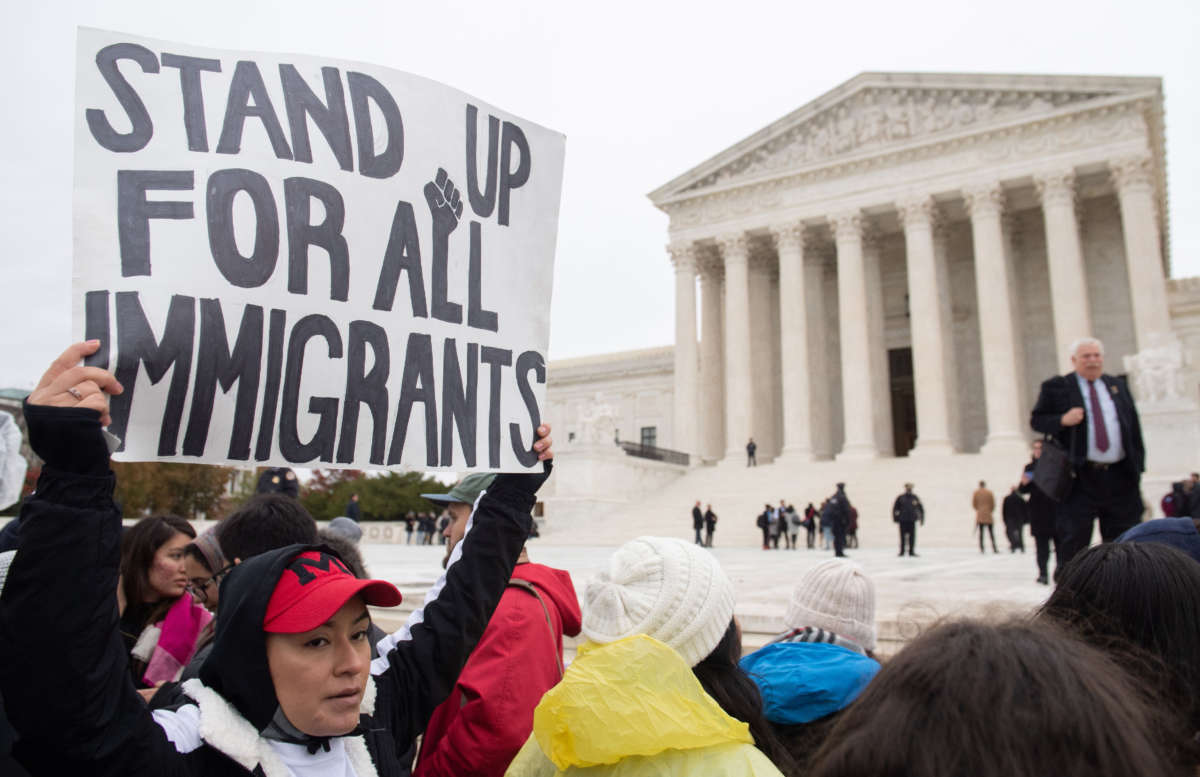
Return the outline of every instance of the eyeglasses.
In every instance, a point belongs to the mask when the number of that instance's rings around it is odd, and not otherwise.
[[[208,590],[210,586],[217,584],[224,575],[235,567],[231,563],[208,578],[191,578],[185,588],[193,597],[199,603],[206,603],[208,599]]]

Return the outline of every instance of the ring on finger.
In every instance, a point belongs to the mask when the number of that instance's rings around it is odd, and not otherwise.
[[[81,392],[77,388],[73,387],[70,387],[65,390],[77,400],[81,400],[84,398]]]

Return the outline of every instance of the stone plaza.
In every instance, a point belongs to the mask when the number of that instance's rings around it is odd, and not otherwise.
[[[1001,616],[1030,614],[1045,598],[1049,590],[1033,582],[1035,573],[1031,542],[1028,553],[1011,555],[1005,547],[1000,555],[964,548],[920,549],[920,558],[897,558],[890,544],[886,548],[866,546],[849,554],[862,565],[876,584],[880,654],[889,655],[937,619],[959,615]],[[756,548],[717,547],[712,550],[735,585],[737,596],[735,611],[743,630],[744,648],[752,651],[783,630],[782,621],[792,589],[804,571],[832,555],[828,552],[803,550],[762,552]],[[371,544],[362,546],[371,574],[393,581],[400,587],[406,600],[396,610],[375,610],[372,615],[387,631],[396,628],[423,599],[425,592],[441,571],[442,546]],[[586,582],[603,567],[614,546],[556,546],[535,539],[528,545],[531,560],[570,571],[581,600]],[[572,652],[580,639],[568,640],[567,649]]]

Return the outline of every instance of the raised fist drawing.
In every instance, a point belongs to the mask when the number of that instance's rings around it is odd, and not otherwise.
[[[435,180],[425,185],[423,191],[432,216],[435,235],[447,235],[456,228],[463,211],[460,193],[449,178],[447,173],[443,168],[439,168],[436,175]]]
[[[449,236],[456,229],[463,211],[460,194],[444,169],[439,168],[434,181],[426,184],[423,190],[431,213],[432,223],[432,288],[431,313],[435,318],[454,323],[462,323],[461,305],[448,300],[448,280]]]

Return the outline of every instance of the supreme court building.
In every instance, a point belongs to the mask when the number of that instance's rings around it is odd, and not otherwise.
[[[649,199],[670,217],[668,251],[675,270],[675,347],[550,363],[549,410],[572,436],[590,402],[608,403],[622,437],[688,453],[693,462],[744,461],[746,441],[753,436],[762,462],[1001,451],[1021,455],[1029,438],[1028,411],[1043,378],[1069,370],[1068,345],[1078,337],[1093,335],[1105,341],[1107,372],[1130,373],[1135,392],[1191,406],[1200,399],[1200,279],[1169,279],[1162,83],[1159,78],[1127,77],[863,73],[653,191]]]

